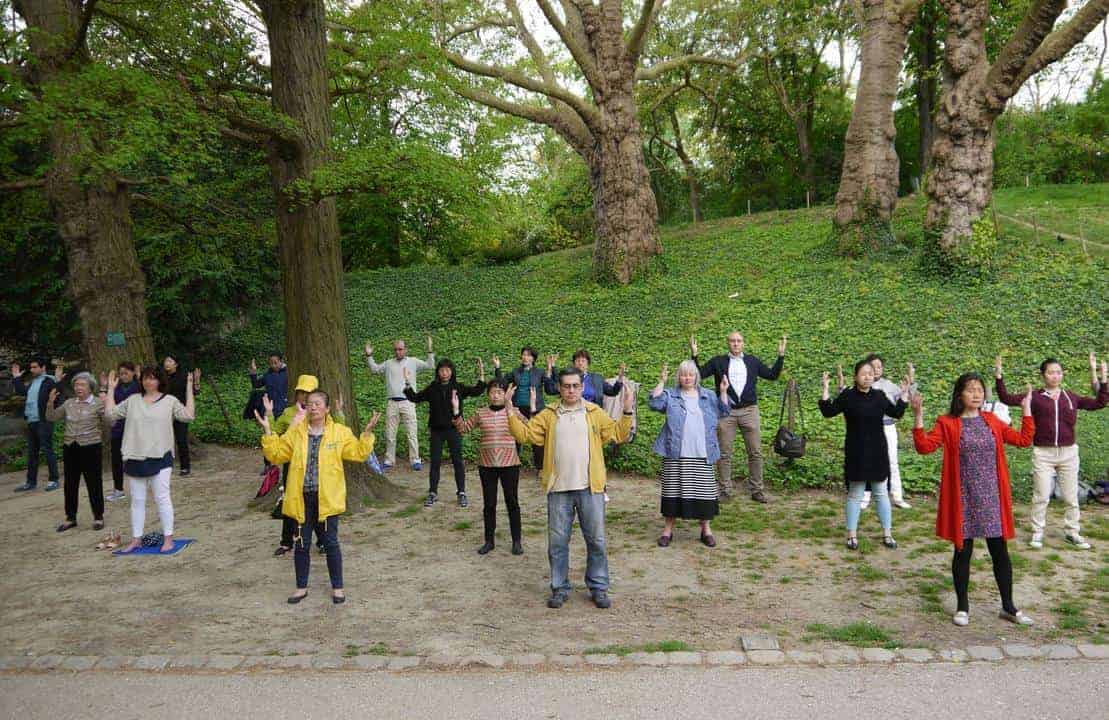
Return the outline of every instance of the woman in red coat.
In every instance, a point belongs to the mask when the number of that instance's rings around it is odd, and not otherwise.
[[[974,537],[986,538],[1002,603],[1000,618],[1021,625],[1032,625],[1032,619],[1017,609],[1012,600],[1012,568],[1006,541],[1015,537],[1009,476],[1004,448],[1005,443],[1020,447],[1030,447],[1035,429],[1029,404],[1030,392],[1025,398],[1020,431],[1014,430],[990,413],[981,410],[985,395],[985,383],[978,373],[967,373],[957,378],[948,414],[939,416],[931,431],[924,431],[922,397],[916,393],[910,402],[914,412],[914,442],[917,452],[929,454],[942,447],[943,457],[936,535],[954,543],[952,571],[958,606],[952,622],[962,627],[969,623],[969,577]]]

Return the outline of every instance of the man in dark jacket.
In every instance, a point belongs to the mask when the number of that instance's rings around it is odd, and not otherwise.
[[[46,414],[51,390],[56,386],[55,378],[46,373],[46,360],[41,357],[35,357],[29,361],[30,383],[24,383],[20,366],[14,363],[10,368],[13,380],[13,389],[16,394],[26,396],[24,415],[27,425],[27,435],[28,447],[26,480],[25,484],[15,487],[15,492],[24,492],[32,490],[37,486],[37,475],[40,450],[45,453],[50,479],[43,490],[52,491],[59,487],[57,462],[53,445],[54,423],[48,421]]]
[[[483,361],[478,360],[479,380],[474,386],[463,386],[456,381],[454,364],[448,358],[441,358],[436,365],[436,378],[423,390],[417,393],[411,386],[412,379],[411,371],[406,369],[404,395],[412,403],[428,402],[429,406],[429,428],[431,461],[429,475],[429,493],[424,505],[430,508],[437,500],[443,442],[448,444],[455,476],[458,503],[462,507],[468,507],[468,498],[465,491],[465,473],[462,455],[461,437],[453,422],[452,396],[456,392],[459,399],[481,395],[485,389]]]
[[[189,373],[180,368],[175,358],[167,355],[164,360],[163,367],[167,376],[169,388],[169,394],[175,396],[181,403],[185,404],[187,380]],[[188,476],[191,472],[191,466],[188,442],[188,423],[173,420],[174,435],[181,476]],[[196,368],[193,372],[193,394],[194,398],[199,395],[200,370]]]
[[[717,481],[721,499],[727,498],[733,489],[731,472],[736,430],[741,431],[748,458],[747,486],[753,500],[762,503],[768,502],[763,480],[763,457],[761,447],[761,424],[756,389],[757,379],[777,380],[783,367],[787,339],[784,334],[779,343],[777,361],[769,368],[758,357],[744,353],[744,337],[736,330],[728,335],[729,354],[715,356],[703,365],[698,360],[698,349],[695,337],[690,338],[691,356],[698,366],[702,378],[713,376],[716,394],[720,392],[721,379],[726,375],[729,379],[728,395],[730,412],[720,417],[717,428],[721,451],[721,457],[717,464]]]
[[[273,414],[280,417],[287,405],[287,398],[288,378],[287,367],[280,353],[275,352],[268,355],[268,369],[259,379],[256,362],[252,358],[250,366],[250,377],[254,389],[264,388],[268,397],[273,404]]]
[[[623,387],[625,365],[621,364],[617,380],[611,384],[605,381],[604,377],[599,373],[590,372],[591,356],[587,350],[581,348],[573,354],[573,366],[581,371],[583,379],[582,399],[602,406],[605,396],[614,397],[619,396]],[[557,380],[558,372],[555,367],[558,355],[547,355],[547,370],[543,379],[545,393],[549,395],[559,395],[560,391]]]

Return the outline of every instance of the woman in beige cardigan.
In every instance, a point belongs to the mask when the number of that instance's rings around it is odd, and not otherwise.
[[[130,483],[132,539],[123,552],[129,552],[140,547],[144,528],[147,488],[153,491],[163,529],[164,541],[160,551],[167,552],[173,548],[174,513],[170,492],[170,477],[172,472],[174,443],[173,422],[191,422],[195,416],[193,388],[200,375],[199,368],[187,376],[185,404],[167,392],[168,384],[164,371],[156,366],[145,366],[140,375],[141,394],[133,394],[118,406],[113,399],[117,381],[114,370],[109,376],[107,392],[102,395],[108,420],[126,419],[122,448],[125,476]]]

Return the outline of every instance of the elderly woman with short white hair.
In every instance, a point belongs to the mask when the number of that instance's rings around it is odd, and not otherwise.
[[[56,387],[50,391],[46,414],[48,420],[54,422],[65,421],[63,445],[65,522],[56,528],[58,533],[77,527],[77,516],[80,482],[83,475],[86,484],[93,517],[93,530],[103,530],[104,499],[102,487],[102,436],[105,409],[104,404],[96,395],[96,382],[89,372],[81,372],[72,378],[71,383],[75,396],[55,407],[58,392]]]
[[[665,387],[669,374],[668,365],[663,364],[658,385],[653,389],[649,401],[649,408],[666,415],[666,421],[653,447],[654,452],[663,457],[660,475],[661,495],[661,512],[665,519],[665,528],[658,540],[659,547],[669,547],[677,518],[698,520],[701,528],[700,541],[708,547],[716,547],[716,542],[709,522],[719,513],[719,499],[714,467],[721,454],[716,430],[719,416],[729,412],[727,375],[722,378],[719,397],[700,385],[700,374],[695,361],[685,360],[678,367],[676,385],[669,388]]]

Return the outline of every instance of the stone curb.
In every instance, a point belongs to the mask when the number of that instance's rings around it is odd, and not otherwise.
[[[713,667],[717,669],[788,665],[799,666],[848,666],[1021,661],[1109,660],[1109,645],[1053,643],[1041,646],[1014,643],[997,646],[973,646],[935,650],[924,648],[904,648],[895,650],[838,646],[814,650],[750,650],[609,653],[599,654],[523,654],[508,656],[489,653],[459,655],[443,652],[429,657],[361,655],[347,657],[330,653],[248,656],[225,654],[203,655],[181,655],[105,656],[45,654],[38,656],[0,656],[0,673],[33,672],[112,672],[117,671],[174,673],[312,670],[331,671],[490,670],[539,670],[656,667],[666,670],[676,667]]]

